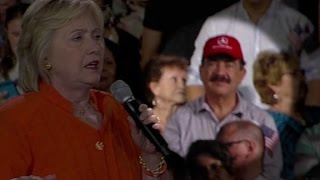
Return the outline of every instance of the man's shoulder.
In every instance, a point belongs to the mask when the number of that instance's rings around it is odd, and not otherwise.
[[[264,119],[263,120],[269,119],[273,121],[273,119],[271,115],[264,109],[263,109],[249,101],[244,99],[242,99],[243,102],[241,103],[245,104],[245,108],[243,108],[244,113],[248,113],[251,118],[260,120]]]
[[[187,111],[194,113],[195,112],[200,109],[203,103],[203,97],[199,97],[201,98],[197,98],[194,100],[186,102],[185,104],[179,107],[177,111],[178,111],[178,110],[182,112]]]
[[[280,2],[279,3],[278,5],[277,8],[278,6],[277,10],[278,8],[277,12],[281,13],[279,14],[289,13],[293,15],[300,15],[304,16],[302,13],[292,7],[291,7],[284,3]]]
[[[190,118],[198,114],[196,113],[199,112],[203,102],[202,97],[191,101],[187,102],[183,105],[179,106],[176,111],[172,114],[170,118],[173,120],[174,119],[176,121],[184,121],[184,122],[188,119],[192,119]]]
[[[244,101],[241,103],[245,104],[245,109],[249,111],[256,111],[260,113],[260,112],[263,113],[268,114],[267,111],[256,105],[250,101],[243,98],[241,98],[241,101]]]
[[[309,21],[307,17],[303,14],[297,10],[283,3],[279,3],[278,9],[276,11],[280,17],[284,17],[284,20],[288,21],[301,21],[301,20],[305,21]]]

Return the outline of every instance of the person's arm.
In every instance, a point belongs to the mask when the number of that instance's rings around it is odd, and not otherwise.
[[[317,144],[314,142],[318,141],[318,139],[314,139],[314,137],[318,137],[314,134],[310,134],[313,132],[318,132],[314,129],[307,129],[301,136],[296,145],[295,159],[294,169],[294,173],[297,178],[301,178],[313,167],[319,163],[318,155],[320,153],[315,151],[319,148],[313,146]],[[315,124],[314,128],[319,128],[319,126]]]
[[[145,180],[166,180],[166,179],[170,180],[171,176],[170,172],[168,171],[167,164],[162,154],[156,151],[156,148],[136,125],[132,117],[128,116],[129,121],[131,126],[131,133],[133,140],[140,149],[141,150],[141,154],[139,158],[139,162],[142,168],[142,179]],[[161,126],[158,122],[158,118],[154,114],[151,108],[148,108],[144,103],[138,107],[141,113],[139,119],[145,124],[153,124],[152,128],[160,131]]]
[[[162,36],[162,32],[160,31],[151,29],[147,27],[144,27],[143,30],[142,39],[141,56],[141,60],[140,64],[143,69],[152,56],[158,54],[159,49],[161,42]]]
[[[168,118],[166,126],[164,128],[163,132],[163,136],[166,141],[167,142],[170,149],[171,150],[177,153],[181,156],[183,156],[182,152],[181,139],[181,134],[179,125],[178,121],[182,118],[181,115],[182,112],[183,114],[183,109],[179,108]]]
[[[147,167],[154,170],[154,169],[158,168],[160,163],[162,163],[163,160],[162,159],[163,156],[159,153],[154,154],[154,153],[151,154],[143,152],[141,156],[143,159],[143,160]],[[158,177],[153,177],[149,175],[146,174],[144,170],[143,169],[142,175],[142,179],[145,180],[173,180],[173,178],[171,174],[167,169],[167,167],[166,167],[165,172]],[[168,165],[164,165],[166,166]]]

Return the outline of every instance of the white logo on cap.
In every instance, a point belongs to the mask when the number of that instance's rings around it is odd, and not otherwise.
[[[217,43],[222,46],[224,45],[228,45],[229,41],[228,43],[228,38],[226,37],[222,37],[218,39]]]

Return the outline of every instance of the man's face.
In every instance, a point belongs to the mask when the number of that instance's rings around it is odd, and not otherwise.
[[[217,95],[220,96],[226,96],[236,92],[239,84],[240,84],[244,76],[246,71],[238,60],[233,60],[217,59],[213,60],[205,59],[203,63],[200,67],[200,75],[203,82],[204,83],[205,91],[211,94]]]
[[[250,141],[246,139],[244,139],[240,137],[235,133],[236,129],[232,127],[229,127],[229,129],[223,131],[217,138],[217,139],[228,147],[228,150],[231,157],[233,161],[232,162],[233,168],[236,169],[241,169],[241,167],[245,167],[248,162],[248,158],[250,157]]]
[[[229,141],[225,141],[224,144],[228,146],[228,150],[233,160],[233,167],[234,169],[238,169],[245,166],[246,165],[248,161],[249,151],[249,141],[247,140],[233,140],[235,141],[230,140]]]

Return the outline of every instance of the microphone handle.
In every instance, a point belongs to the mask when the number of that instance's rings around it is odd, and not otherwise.
[[[147,125],[145,125],[140,121],[139,117],[141,113],[140,113],[139,109],[140,103],[138,103],[138,101],[131,97],[123,103],[124,107],[129,114],[133,119],[136,125],[143,133],[148,139],[155,147],[157,151],[161,153],[165,157],[170,155],[170,151],[167,143],[158,130],[157,130],[151,127],[155,123],[151,123]]]

